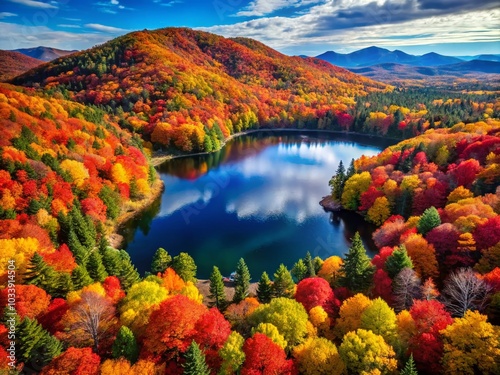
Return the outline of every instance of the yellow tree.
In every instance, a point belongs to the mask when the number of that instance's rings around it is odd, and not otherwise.
[[[367,217],[369,221],[379,226],[383,224],[388,217],[389,217],[391,213],[390,208],[390,204],[387,198],[385,197],[378,197],[370,208],[367,213]]]
[[[341,268],[343,261],[339,256],[331,256],[324,261],[318,273],[318,276],[323,278],[328,281],[332,285],[336,285],[337,280],[341,274]]]
[[[301,374],[308,375],[340,375],[345,373],[345,366],[334,343],[327,339],[318,337],[315,337],[308,340],[304,343],[294,348],[293,355],[297,360],[299,370]]]
[[[374,373],[389,374],[394,372],[397,368],[397,362],[393,348],[384,341],[383,337],[362,329],[356,331],[350,332],[345,335],[339,349],[340,356],[346,365],[349,373],[357,374]]]
[[[463,318],[455,318],[454,322],[441,332],[444,344],[444,354],[442,360],[444,369],[446,374],[468,374],[473,375],[477,373],[486,374],[500,374],[500,328],[487,322],[487,317],[476,311],[467,311]]]
[[[438,276],[438,266],[434,247],[424,238],[419,234],[413,234],[408,237],[404,243],[408,254],[412,260],[414,267],[414,269],[421,278],[426,279],[430,277],[435,278]]]
[[[73,180],[73,181],[77,187],[81,187],[84,184],[85,180],[89,178],[89,173],[87,169],[83,163],[74,160],[66,159],[60,163],[61,169],[69,173]]]
[[[360,292],[354,296],[344,301],[340,309],[339,317],[336,323],[335,330],[337,337],[342,338],[346,333],[357,330],[361,325],[361,316],[364,311],[370,306],[371,306],[372,302],[369,298],[362,294]]]
[[[342,195],[341,200],[342,204],[346,209],[355,210],[357,209],[360,203],[360,198],[361,194],[365,192],[369,187],[372,181],[371,176],[369,172],[363,172],[359,174],[355,174],[350,178],[346,181]]]
[[[379,297],[372,301],[371,305],[366,308],[361,315],[361,329],[370,330],[374,333],[382,336],[386,342],[390,343],[394,342],[397,330],[396,319],[396,315],[393,309],[389,307],[385,301]]]

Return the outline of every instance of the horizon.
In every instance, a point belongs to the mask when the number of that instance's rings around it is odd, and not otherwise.
[[[343,54],[374,46],[392,51],[399,50],[412,55],[421,55],[432,52],[450,56],[473,56],[483,54],[500,54],[500,30],[496,27],[500,21],[500,9],[495,9],[495,0],[482,0],[477,2],[441,0],[399,0],[395,1],[343,0],[338,1],[328,0],[215,0],[207,2],[199,0],[146,0],[144,4],[136,0],[99,0],[84,2],[69,0],[5,0],[0,11],[0,28],[7,37],[0,41],[0,49],[10,50],[43,46],[66,50],[84,50],[130,32],[146,29],[151,30],[169,27],[186,27],[229,37],[243,36],[257,40],[287,55],[316,56],[331,50]],[[481,25],[477,24],[476,19],[481,19]]]

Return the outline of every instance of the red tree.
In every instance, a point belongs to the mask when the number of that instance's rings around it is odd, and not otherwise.
[[[333,291],[328,283],[325,279],[318,277],[306,278],[299,282],[296,290],[295,299],[302,304],[307,311],[317,306],[322,306],[325,311],[329,314],[334,314],[340,307],[340,302],[335,297]]]
[[[252,338],[247,339],[243,347],[244,352],[246,357],[241,372],[242,375],[271,375],[290,374],[293,366],[292,362],[286,360],[286,355],[283,349],[265,335],[257,332]]]
[[[500,241],[500,215],[499,215],[489,219],[483,224],[479,224],[476,228],[473,234],[476,242],[476,246],[478,250],[486,249],[495,245]]]
[[[69,306],[65,300],[61,298],[55,298],[50,304],[45,313],[38,318],[39,323],[47,330],[52,334],[54,334],[59,331],[62,331],[64,328],[61,323],[61,319],[66,313],[69,309]]]
[[[26,317],[35,318],[45,311],[48,307],[50,302],[50,296],[42,289],[34,285],[16,285],[16,300],[15,305],[17,314],[22,318]],[[4,289],[0,291],[0,309],[3,311],[8,302],[8,289]]]
[[[99,375],[100,358],[97,354],[93,353],[91,348],[84,348],[82,349],[70,347],[67,351],[52,360],[50,364],[43,368],[41,375],[54,375],[58,374],[79,375]]]

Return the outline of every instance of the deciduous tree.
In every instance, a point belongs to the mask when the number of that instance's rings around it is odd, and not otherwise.
[[[340,375],[345,373],[346,369],[334,343],[324,338],[315,337],[310,339],[304,343],[294,348],[293,353],[298,363],[298,368],[301,374],[310,375]]]

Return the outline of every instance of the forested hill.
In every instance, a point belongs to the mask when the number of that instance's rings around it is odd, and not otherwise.
[[[168,28],[152,31],[146,30],[127,34],[97,47],[55,60],[39,69],[34,69],[14,79],[13,84],[46,88],[50,93],[60,91],[66,98],[89,104],[100,105],[109,113],[115,114],[121,126],[142,133],[145,138],[159,145],[170,146],[186,151],[210,151],[219,147],[221,140],[236,132],[255,127],[318,127],[318,120],[328,113],[331,118],[346,111],[356,95],[364,95],[371,92],[392,90],[390,86],[362,77],[318,59],[286,56],[254,40],[242,38],[228,39],[213,34],[181,28]]]

